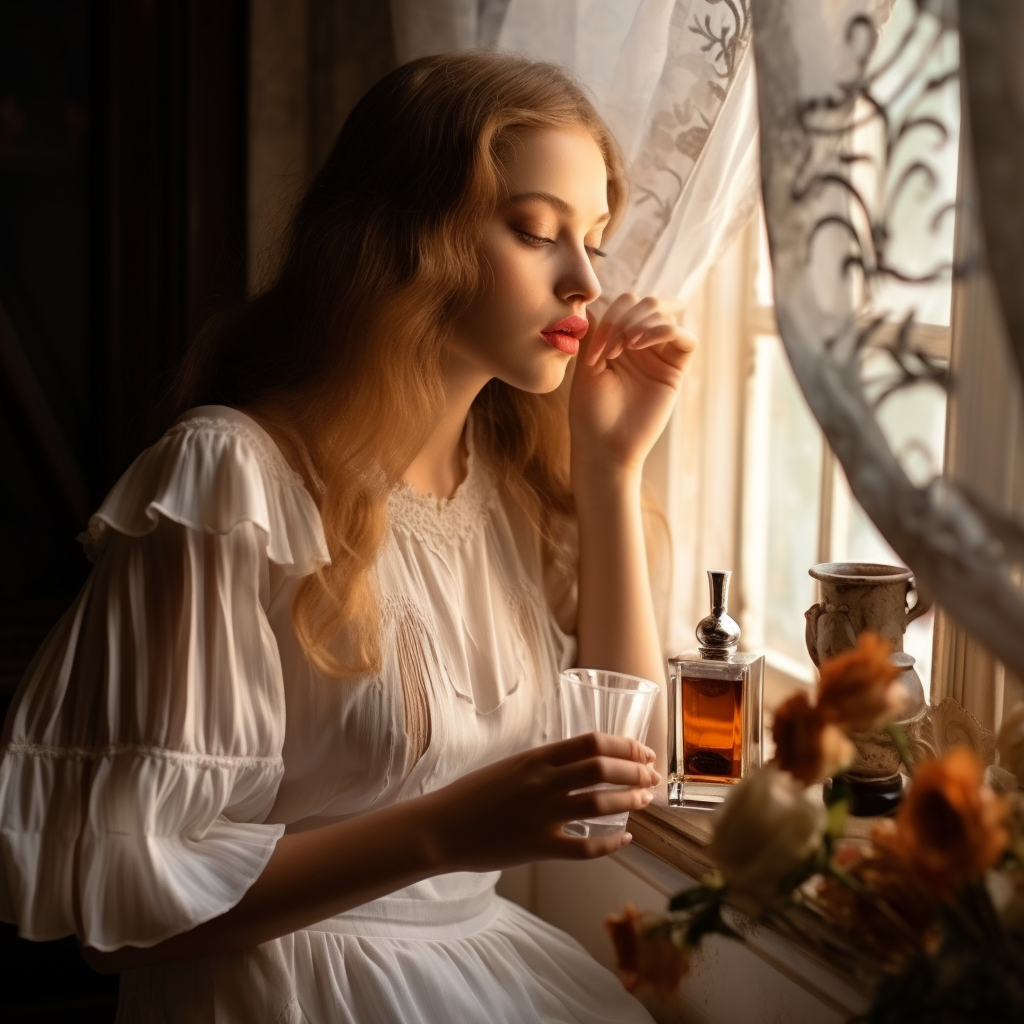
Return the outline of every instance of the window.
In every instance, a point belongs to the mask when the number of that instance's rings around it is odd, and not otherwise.
[[[695,573],[717,561],[736,569],[731,605],[740,622],[746,647],[765,650],[768,670],[766,702],[770,707],[785,691],[813,682],[814,668],[806,651],[804,611],[816,600],[816,586],[807,569],[825,560],[902,564],[852,496],[842,472],[797,385],[775,326],[771,270],[763,216],[757,217],[708,276],[692,312],[692,324],[705,344],[698,399],[706,407],[699,420],[685,410],[686,430],[698,430],[705,439],[698,457],[696,492],[716,496],[717,510],[711,512],[707,498],[677,503],[684,514],[673,516],[674,529],[694,535],[694,559],[676,558],[676,571]],[[878,421],[910,477],[920,483],[942,472],[947,416],[945,392],[935,384],[916,384],[883,400]],[[891,340],[906,310],[913,308],[918,326],[915,340],[948,366],[952,351],[950,280],[926,287],[874,283],[874,308],[892,311],[878,341]],[[900,250],[892,256],[899,265],[919,272],[954,254],[953,217],[946,216],[937,233],[910,186],[893,202],[892,215]],[[894,47],[892,62],[881,52],[878,61],[890,68],[876,87],[893,108],[907,100],[899,91],[908,71],[924,60],[955,68],[958,55],[915,36],[908,45],[906,32],[916,14],[912,1],[898,0],[883,45]],[[959,104],[957,81],[915,106],[915,115],[931,114],[953,129],[943,145],[934,144],[929,157],[938,175],[938,194],[952,197],[957,191]],[[927,689],[931,676],[935,614],[930,611],[911,624],[904,639]],[[850,147],[880,160],[886,142],[879,125],[865,118]],[[888,356],[881,350],[866,358],[864,378],[878,378],[886,371]],[[705,599],[695,593],[689,603],[699,619]],[[703,506],[705,513],[693,522],[693,505]],[[870,177],[867,165],[856,165],[857,173]],[[891,178],[905,168],[894,162]],[[871,180],[857,181],[859,187],[871,188]]]
[[[852,496],[842,470],[808,408],[796,382],[777,333],[772,302],[771,273],[763,222],[760,218],[738,242],[745,259],[754,264],[753,285],[738,301],[747,303],[745,344],[748,348],[743,454],[740,461],[741,539],[738,561],[742,568],[738,606],[742,628],[750,646],[764,649],[775,687],[790,688],[813,681],[813,667],[805,649],[803,613],[816,599],[814,582],[807,571],[816,562],[853,561],[902,564]],[[881,406],[880,421],[891,443],[910,473],[924,480],[942,471],[947,395],[936,386],[918,386],[894,395]],[[926,690],[931,676],[934,614],[931,610],[909,625],[904,648],[913,655]],[[949,292],[946,288],[945,311],[922,331],[933,355],[948,362],[950,355]],[[873,374],[869,355],[865,369],[866,377]]]

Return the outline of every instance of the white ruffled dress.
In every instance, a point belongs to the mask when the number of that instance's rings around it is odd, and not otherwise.
[[[468,477],[448,502],[397,489],[389,499],[390,535],[375,570],[383,607],[383,665],[380,673],[342,682],[323,678],[307,662],[292,628],[290,607],[299,580],[329,558],[317,507],[268,434],[238,410],[213,405],[190,411],[134,462],[90,521],[85,548],[97,563],[82,592],[46,640],[21,684],[5,724],[0,765],[0,918],[18,923],[21,935],[41,941],[74,933],[99,950],[152,945],[228,911],[259,875],[283,832],[319,826],[434,789],[479,766],[555,737],[555,673],[572,662],[574,645],[547,610],[536,543],[529,528],[501,501],[485,466],[470,453]],[[428,879],[336,917],[246,951],[124,972],[118,1022],[453,1024],[651,1022],[645,1010],[572,939],[494,893],[498,873],[455,873]]]

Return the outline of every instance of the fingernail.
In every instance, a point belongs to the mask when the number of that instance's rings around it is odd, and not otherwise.
[[[652,786],[657,786],[662,781],[662,777],[660,773],[655,770],[653,772],[653,779]]]
[[[654,750],[649,747],[645,746],[644,751],[647,756],[648,760],[652,761],[656,759],[656,754]]]
[[[623,846],[627,845],[631,843],[633,836],[628,832],[624,833],[623,832],[621,845]]]
[[[643,794],[643,798],[644,804],[649,804],[654,798],[654,794],[648,790]]]

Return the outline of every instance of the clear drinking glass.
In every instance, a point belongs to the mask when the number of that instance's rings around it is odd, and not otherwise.
[[[574,667],[560,674],[559,684],[564,738],[596,731],[620,735],[644,742],[659,689],[656,683],[639,677],[610,671]],[[628,818],[628,811],[617,814],[595,817],[567,823],[563,828],[566,834],[582,837],[606,835],[623,832]],[[590,789],[629,789],[602,782]]]

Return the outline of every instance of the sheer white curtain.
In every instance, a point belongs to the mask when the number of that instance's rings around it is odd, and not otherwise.
[[[634,188],[627,217],[612,243],[606,278],[607,291],[635,290],[683,297],[694,288],[703,272],[754,211],[758,178],[756,90],[749,47],[749,0],[407,0],[390,0],[398,60],[467,47],[492,45],[563,65],[585,84],[626,154]]]

